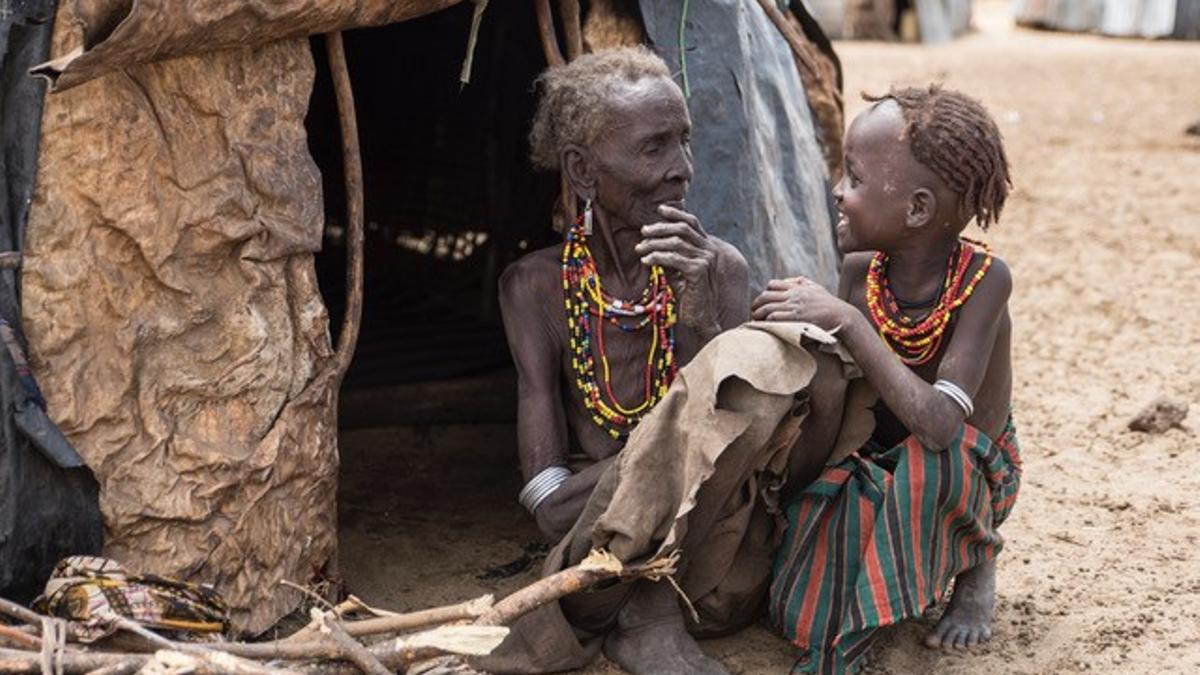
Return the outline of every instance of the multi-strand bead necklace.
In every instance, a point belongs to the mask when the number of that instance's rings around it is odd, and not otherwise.
[[[631,301],[614,298],[603,289],[581,221],[567,232],[562,255],[562,280],[572,362],[576,384],[582,394],[585,407],[591,412],[593,421],[615,439],[624,441],[632,429],[664,396],[676,374],[675,347],[676,301],[664,270],[658,266],[651,267],[649,283],[639,299]],[[606,322],[625,332],[634,332],[649,328],[651,340],[644,372],[643,400],[635,406],[627,408],[618,401],[612,390],[611,374],[604,341],[604,327]],[[598,377],[592,347],[593,341],[601,364],[602,378]]]
[[[880,252],[875,254],[869,265],[866,282],[866,300],[870,315],[880,335],[905,364],[915,366],[927,363],[937,355],[946,331],[951,324],[953,312],[966,302],[990,267],[993,259],[990,249],[986,244],[961,238],[955,250],[948,259],[946,275],[941,291],[932,310],[922,318],[914,319],[905,315],[890,288],[887,276],[888,257]],[[978,270],[967,281],[967,273],[977,246],[985,256]]]

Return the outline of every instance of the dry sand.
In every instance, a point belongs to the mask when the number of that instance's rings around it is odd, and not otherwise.
[[[1015,190],[990,240],[1015,273],[1015,410],[1025,458],[1025,484],[1013,516],[1003,530],[1009,542],[1001,557],[994,641],[970,654],[932,652],[918,645],[931,619],[894,628],[880,643],[868,673],[1200,672],[1200,454],[1193,429],[1200,409],[1180,428],[1158,436],[1129,432],[1125,424],[1142,406],[1162,394],[1200,405],[1200,138],[1183,134],[1200,116],[1200,44],[1120,40],[1014,29],[1004,2],[977,3],[975,33],[944,47],[839,42],[850,114],[863,108],[858,91],[882,92],[891,84],[939,80],[981,98],[1000,122],[1014,170]],[[390,431],[345,433],[343,499],[343,571],[352,591],[389,608],[415,608],[490,592],[504,593],[532,579],[528,573],[496,583],[475,578],[483,568],[513,559],[536,534],[513,500],[515,477],[494,467],[513,458],[511,425],[409,431],[403,440]],[[788,646],[762,627],[704,645],[737,673],[785,673],[793,661]],[[397,471],[427,476],[427,487],[395,491]],[[418,450],[401,455],[377,451],[399,443]],[[603,661],[586,672],[596,674],[621,672]],[[438,458],[445,447],[457,447],[452,462]],[[479,448],[477,457],[463,458],[462,447]]]

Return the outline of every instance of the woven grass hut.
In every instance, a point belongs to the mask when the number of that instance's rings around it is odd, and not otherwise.
[[[357,105],[365,191],[366,317],[350,382],[372,383],[387,372],[427,380],[487,367],[507,358],[495,321],[494,280],[509,260],[558,236],[548,227],[560,192],[559,179],[530,170],[524,141],[534,102],[531,82],[550,57],[630,40],[650,42],[673,64],[682,53],[673,37],[685,26],[697,125],[697,165],[697,208],[711,228],[745,247],[759,280],[787,272],[804,272],[832,284],[836,272],[828,205],[829,176],[836,172],[841,123],[836,61],[820,33],[768,1],[720,0],[686,17],[670,16],[657,3],[620,1],[511,3],[449,0],[65,0],[22,3],[4,22],[5,126],[24,125],[19,144],[5,144],[6,228],[24,259],[13,288],[33,372],[43,389],[50,416],[96,475],[105,527],[104,553],[134,568],[214,584],[229,602],[237,631],[257,634],[295,607],[297,595],[278,592],[281,579],[304,583],[336,574],[339,393],[360,325],[353,298],[361,278],[346,284],[346,253],[356,251],[343,166],[343,147],[330,62],[321,34],[348,30],[344,46]],[[719,63],[717,45],[738,54],[741,71]],[[35,68],[50,81],[48,94],[24,74]],[[470,84],[458,83],[467,53],[474,54]],[[435,346],[395,348],[395,334]],[[453,340],[436,331],[456,320]],[[404,333],[417,316],[424,334]]]

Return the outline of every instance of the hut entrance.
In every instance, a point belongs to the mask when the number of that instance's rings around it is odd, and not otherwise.
[[[522,3],[491,3],[482,21],[469,85],[458,84],[474,5],[467,4],[396,25],[347,32],[344,37],[357,108],[365,187],[365,274],[363,324],[356,353],[341,392],[339,413],[341,572],[353,593],[391,607],[436,603],[439,580],[459,584],[490,565],[512,560],[535,534],[514,498],[519,485],[515,457],[515,380],[497,309],[496,278],[511,260],[556,238],[548,225],[558,179],[530,169],[526,137],[535,104],[531,83],[545,65],[531,8]],[[307,122],[310,150],[322,172],[327,222],[323,249],[316,257],[318,278],[334,332],[340,325],[345,296],[344,197],[340,142],[335,103],[322,42],[313,41],[317,75]],[[451,558],[466,566],[447,570]]]

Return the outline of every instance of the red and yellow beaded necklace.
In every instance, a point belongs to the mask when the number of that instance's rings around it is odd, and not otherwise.
[[[910,367],[927,363],[935,357],[939,351],[946,331],[951,324],[953,312],[967,301],[991,265],[993,257],[990,248],[983,243],[961,238],[948,260],[946,276],[935,306],[922,319],[913,319],[903,314],[900,305],[890,288],[887,277],[888,256],[878,251],[870,262],[866,282],[866,302],[872,319],[885,343]],[[967,273],[977,248],[981,249],[985,256],[978,270],[967,282]]]
[[[576,385],[582,394],[585,407],[591,412],[593,421],[615,439],[624,441],[636,425],[664,396],[676,373],[674,326],[677,321],[675,297],[663,269],[658,266],[651,267],[649,284],[639,299],[631,301],[614,298],[603,290],[581,220],[567,232],[562,255],[562,279],[572,365],[576,375]],[[627,408],[618,401],[612,390],[611,374],[604,343],[604,327],[607,322],[625,332],[635,332],[650,327],[651,341],[645,368],[643,400],[638,405]],[[603,371],[603,397],[592,350],[594,340]]]

